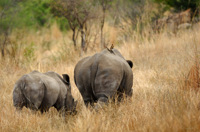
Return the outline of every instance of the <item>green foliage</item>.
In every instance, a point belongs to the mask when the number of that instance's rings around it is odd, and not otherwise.
[[[35,47],[34,43],[31,43],[31,44],[27,46],[24,50],[24,56],[27,63],[32,62],[34,59],[35,61]]]
[[[169,7],[173,7],[174,8],[178,11],[185,10],[189,8],[190,8],[194,11],[195,10],[199,7],[200,1],[200,0],[152,0],[158,3],[162,3]]]
[[[1,29],[0,27],[1,32],[5,32],[7,29],[28,27],[33,28],[41,26],[43,26],[50,23],[50,19],[51,17],[49,5],[50,0],[29,0],[18,2],[13,2],[5,0],[2,0],[0,3],[0,15],[1,13],[0,25]]]
[[[59,26],[59,28],[63,31],[69,30],[70,29],[68,21],[69,20],[64,17],[55,17],[55,20]]]
[[[51,6],[52,0],[22,0],[18,2],[14,2],[11,0],[1,0],[0,3],[0,17],[0,33],[5,31],[9,28],[28,28],[37,29],[44,26],[48,26],[54,22],[56,21],[62,30],[63,29],[68,29],[68,23],[67,19],[63,18],[58,18],[53,16],[51,10]]]
[[[12,0],[1,0],[0,3],[0,8],[1,6],[0,10],[1,9],[10,4],[11,4]]]
[[[17,27],[24,27],[22,26],[29,27],[38,27],[48,25],[51,23],[51,19],[52,17],[50,12],[50,8],[49,5],[51,1],[49,0],[29,0],[25,1],[19,2],[18,7],[19,10],[18,13],[17,12],[15,21],[16,20],[18,21],[17,25],[19,26]]]
[[[10,17],[6,17],[9,15],[7,14],[13,14],[10,9],[10,8],[13,4],[11,0],[4,0],[0,1],[0,36],[3,32],[4,34],[6,30],[7,32],[10,27],[12,23],[10,20]]]

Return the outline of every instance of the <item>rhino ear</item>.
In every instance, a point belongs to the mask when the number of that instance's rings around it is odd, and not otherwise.
[[[62,74],[63,78],[66,82],[70,84],[70,78],[68,74]]]
[[[131,60],[127,60],[127,62],[132,69],[133,66],[133,62]]]

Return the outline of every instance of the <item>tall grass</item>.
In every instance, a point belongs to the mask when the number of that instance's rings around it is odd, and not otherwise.
[[[199,91],[200,85],[200,74],[199,76],[200,69],[199,62],[198,47],[197,47],[198,45],[195,41],[194,46],[195,46],[194,49],[194,58],[193,56],[194,62],[192,63],[194,63],[191,67],[191,68],[186,79],[186,88],[189,89],[193,89],[197,92]]]
[[[137,131],[200,131],[199,111],[197,107],[200,100],[200,94],[191,88],[189,91],[182,88],[186,86],[185,82],[192,66],[195,65],[195,57],[194,51],[196,47],[196,54],[199,54],[200,34],[200,24],[193,29],[184,31],[175,36],[168,35],[164,33],[153,35],[150,39],[145,37],[142,41],[134,40],[128,42],[122,41],[121,45],[115,45],[115,48],[119,49],[124,57],[133,61],[134,65],[133,70],[134,77],[133,92],[133,96],[119,104],[110,103],[103,109],[96,112],[91,108],[87,109],[84,105],[82,98],[74,83],[73,76],[73,71],[76,64],[80,58],[79,52],[74,50],[70,44],[70,34],[62,34],[56,26],[50,29],[44,29],[37,33],[28,33],[21,39],[17,39],[14,32],[12,38],[18,43],[35,44],[35,59],[25,65],[23,50],[29,45],[23,44],[18,56],[20,63],[16,62],[9,58],[0,62],[0,131],[4,132],[7,131],[72,131]],[[34,113],[30,110],[25,108],[19,113],[16,112],[12,102],[12,92],[14,84],[22,75],[33,70],[38,70],[42,72],[54,71],[60,74],[65,73],[69,74],[72,84],[72,93],[76,100],[78,100],[77,115],[67,115],[64,120],[54,108],[51,108],[49,112],[42,114],[39,112]],[[87,52],[84,56],[92,55],[94,52],[101,51],[98,49],[94,51]],[[113,42],[115,42],[114,38],[118,38],[117,33],[115,33],[116,37],[110,36]],[[45,43],[49,43],[49,48],[42,47]],[[113,29],[108,33],[116,32],[117,29]],[[195,70],[194,74],[198,73]]]

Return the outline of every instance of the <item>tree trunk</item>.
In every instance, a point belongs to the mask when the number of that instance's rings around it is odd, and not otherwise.
[[[101,49],[105,48],[104,47],[104,41],[103,32],[103,28],[101,28]]]
[[[101,23],[101,48],[102,50],[105,46],[103,32],[104,25],[105,17],[105,10],[103,10],[103,17]]]
[[[77,46],[76,41],[76,29],[73,29],[73,33],[72,38],[74,46],[75,50],[76,48],[76,44]]]
[[[4,48],[2,48],[1,52],[3,59],[5,55],[4,51]]]
[[[4,49],[2,48],[1,50],[2,58],[4,58]]]
[[[6,30],[6,33],[4,35],[5,38],[3,44],[2,42],[1,51],[2,56],[4,59],[5,53],[5,47],[7,39],[8,34]]]
[[[81,57],[83,54],[84,51],[85,53],[85,45],[86,47],[85,42],[85,33],[83,29],[83,27],[81,27]]]

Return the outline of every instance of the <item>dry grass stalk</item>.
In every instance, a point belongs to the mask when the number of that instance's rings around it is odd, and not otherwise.
[[[196,92],[199,91],[200,85],[200,67],[198,55],[197,49],[197,45],[195,42],[194,57],[195,55],[194,59],[194,63],[190,69],[190,70],[186,79],[186,88],[188,89],[192,89],[196,91]]]
[[[200,79],[199,72],[200,68],[199,64],[194,64],[196,65],[193,65],[190,69],[189,73],[186,79],[186,88],[188,89],[192,89],[196,91],[199,91],[200,85]]]

